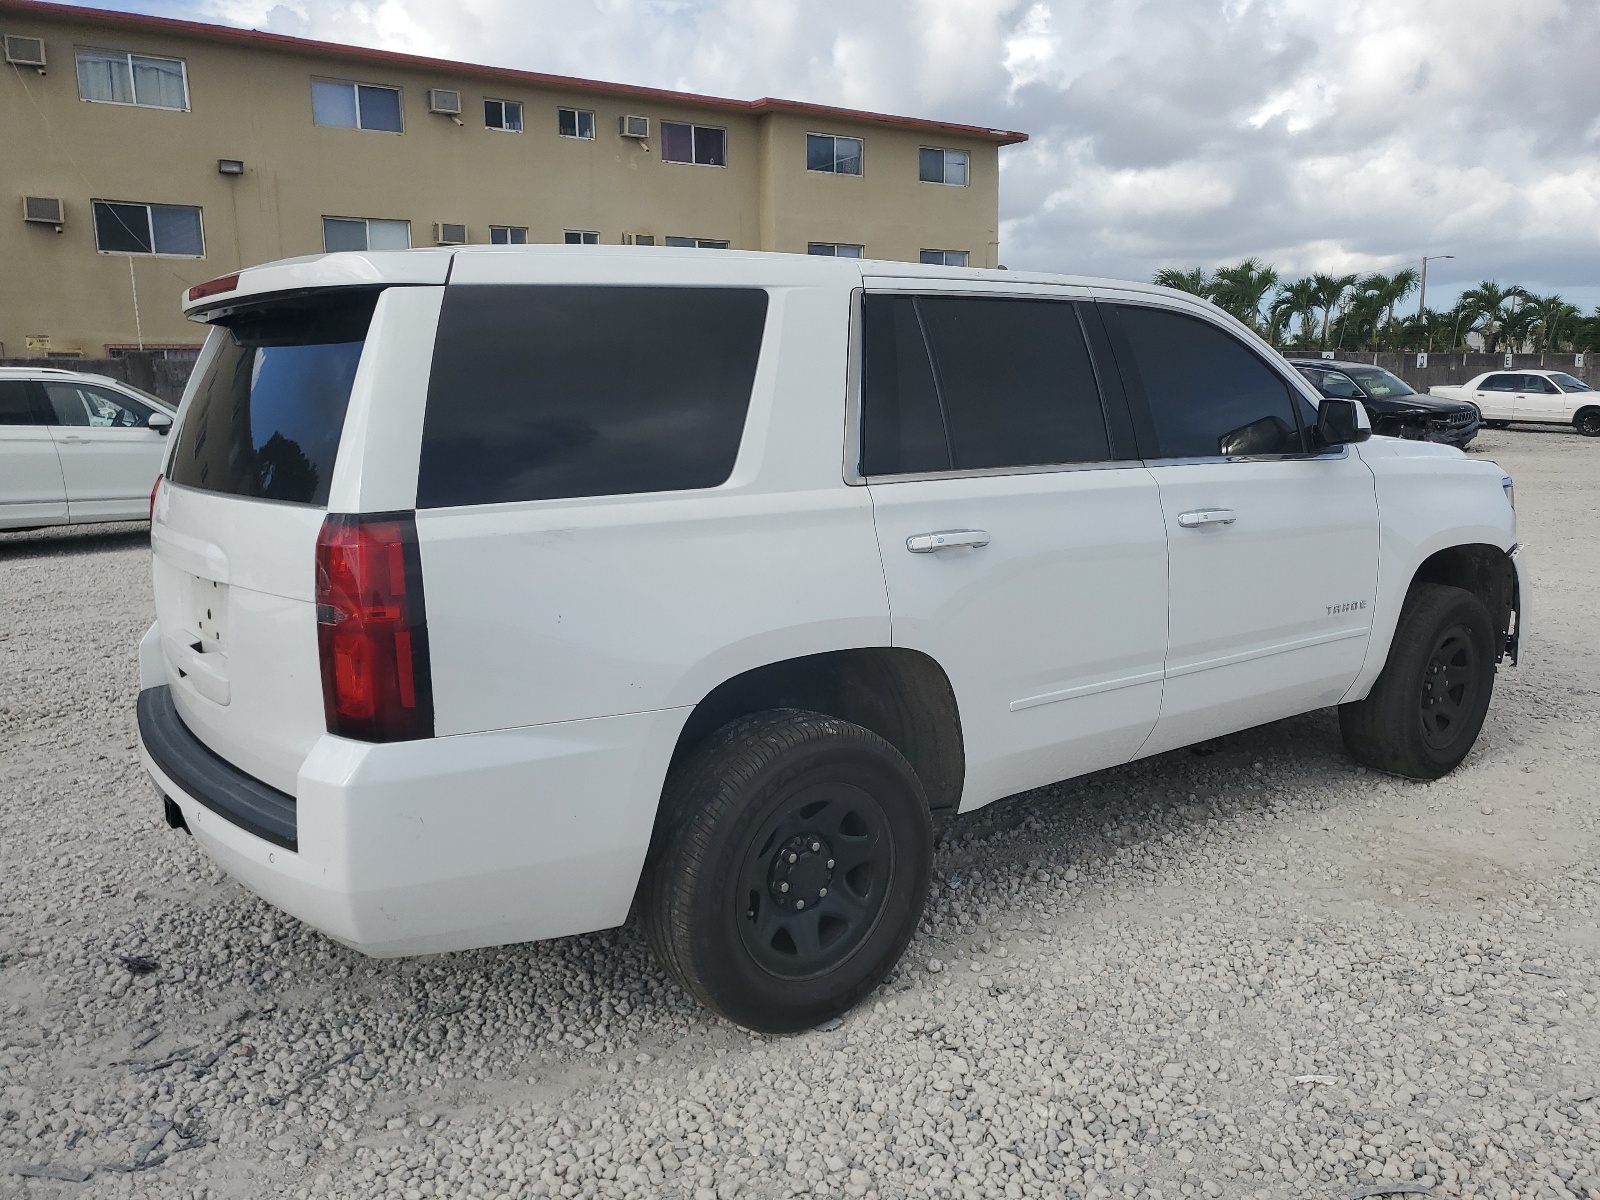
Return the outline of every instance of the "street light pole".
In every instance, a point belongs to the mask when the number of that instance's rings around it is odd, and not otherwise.
[[[1429,256],[1423,256],[1419,292],[1419,302],[1418,317],[1421,318],[1425,312],[1425,300],[1427,277],[1427,265],[1430,260]],[[1455,255],[1437,255],[1431,257],[1436,260],[1454,259]]]

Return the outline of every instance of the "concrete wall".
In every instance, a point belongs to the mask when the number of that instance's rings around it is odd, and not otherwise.
[[[975,267],[998,262],[998,137],[966,136],[834,112],[751,111],[665,96],[624,95],[515,73],[390,60],[314,43],[241,42],[146,18],[116,20],[0,1],[0,32],[44,38],[50,63],[45,73],[7,67],[0,74],[0,264],[0,354],[27,355],[29,337],[48,336],[51,352],[103,356],[108,346],[196,344],[198,331],[178,313],[177,297],[192,284],[262,261],[321,252],[323,215],[408,220],[413,246],[432,245],[435,222],[465,223],[472,242],[487,242],[490,224],[528,227],[530,242],[560,242],[564,230],[594,230],[613,245],[636,234],[728,240],[733,248],[804,251],[810,240],[862,244],[870,257],[915,261],[922,248],[967,250]],[[78,46],[182,58],[189,74],[190,112],[81,101],[73,56]],[[94,199],[199,206],[204,214],[205,258],[108,255],[97,252],[90,203]],[[403,133],[323,127],[313,124],[311,82],[314,76],[401,88]],[[727,129],[727,167],[667,163],[660,158],[659,127],[663,120],[715,125]],[[806,131],[862,137],[866,142],[864,176],[842,177],[805,171]],[[925,144],[967,150],[973,160],[969,187],[918,183],[917,152]],[[21,221],[21,196],[62,197],[67,204],[64,230]],[[485,127],[484,98],[521,101],[525,131],[511,134]],[[578,140],[557,135],[558,106],[594,111],[596,139]],[[427,91],[438,86],[462,92],[461,122],[427,111]],[[653,134],[648,146],[617,135],[622,113],[647,114]],[[221,158],[244,160],[243,176],[219,175]]]
[[[1485,372],[1498,370],[1545,369],[1569,373],[1593,387],[1600,388],[1600,356],[1590,353],[1583,355],[1584,365],[1576,366],[1574,353],[1513,354],[1511,367],[1505,367],[1505,353],[1429,353],[1426,367],[1417,367],[1417,352],[1341,352],[1338,356],[1341,361],[1373,364],[1395,373],[1420,392],[1425,392],[1433,385],[1462,385]],[[1289,356],[1305,360],[1319,359],[1318,351],[1307,354]]]

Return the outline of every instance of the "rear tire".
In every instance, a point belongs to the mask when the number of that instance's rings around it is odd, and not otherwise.
[[[1378,770],[1417,779],[1437,779],[1456,767],[1470,751],[1483,725],[1493,688],[1498,649],[1493,620],[1483,602],[1469,591],[1438,584],[1414,584],[1406,599],[1385,666],[1366,699],[1339,706],[1340,729],[1347,750],[1358,762]]]
[[[1488,428],[1498,430],[1509,428],[1511,422],[1502,420],[1485,420],[1481,423]]]
[[[731,1021],[762,1032],[783,1033],[806,1029],[848,1010],[882,982],[908,945],[923,911],[931,867],[932,835],[927,799],[914,771],[894,746],[864,728],[826,715],[796,710],[773,710],[733,721],[698,746],[669,778],[663,798],[663,824],[642,888],[644,930],[656,959],[690,994]]]

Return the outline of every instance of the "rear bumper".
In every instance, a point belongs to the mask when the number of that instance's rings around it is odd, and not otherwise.
[[[641,871],[668,762],[688,709],[677,709],[376,746],[324,735],[299,769],[295,798],[275,792],[292,810],[293,843],[272,839],[258,812],[264,786],[202,747],[174,713],[164,719],[157,687],[140,694],[140,755],[158,788],[179,807],[192,834],[222,868],[265,900],[346,945],[379,957],[440,952],[568,935],[618,925],[626,918]],[[242,803],[241,788],[258,809]]]
[[[141,745],[146,757],[182,793],[238,827],[273,845],[292,851],[297,850],[297,800],[231,766],[202,743],[183,723],[172,700],[170,685],[143,689],[138,697],[137,716]]]

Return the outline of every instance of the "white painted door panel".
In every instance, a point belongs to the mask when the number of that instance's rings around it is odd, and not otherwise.
[[[1167,616],[1167,549],[1157,490],[1149,470],[1130,465],[1111,468],[873,483],[869,485],[889,592],[893,644],[919,650],[937,659],[950,677],[960,711],[967,766],[963,810],[1006,795],[1129,760],[1149,734],[1159,714]],[[980,530],[988,543],[915,554],[907,550],[907,539],[945,530]]]
[[[1482,419],[1509,421],[1515,419],[1513,393],[1503,391],[1479,389],[1472,392],[1472,402],[1478,406]]]
[[[49,428],[43,425],[0,424],[0,528],[17,528],[64,523],[67,519],[66,495],[60,462]]]
[[[1378,519],[1372,474],[1358,456],[1345,452],[1338,455],[1258,461],[1222,461],[1154,466],[1170,547],[1170,630],[1162,715],[1142,753],[1149,755],[1337,702],[1361,669],[1371,625],[1378,561]],[[1184,526],[1185,513],[1231,509],[1234,521]]]

